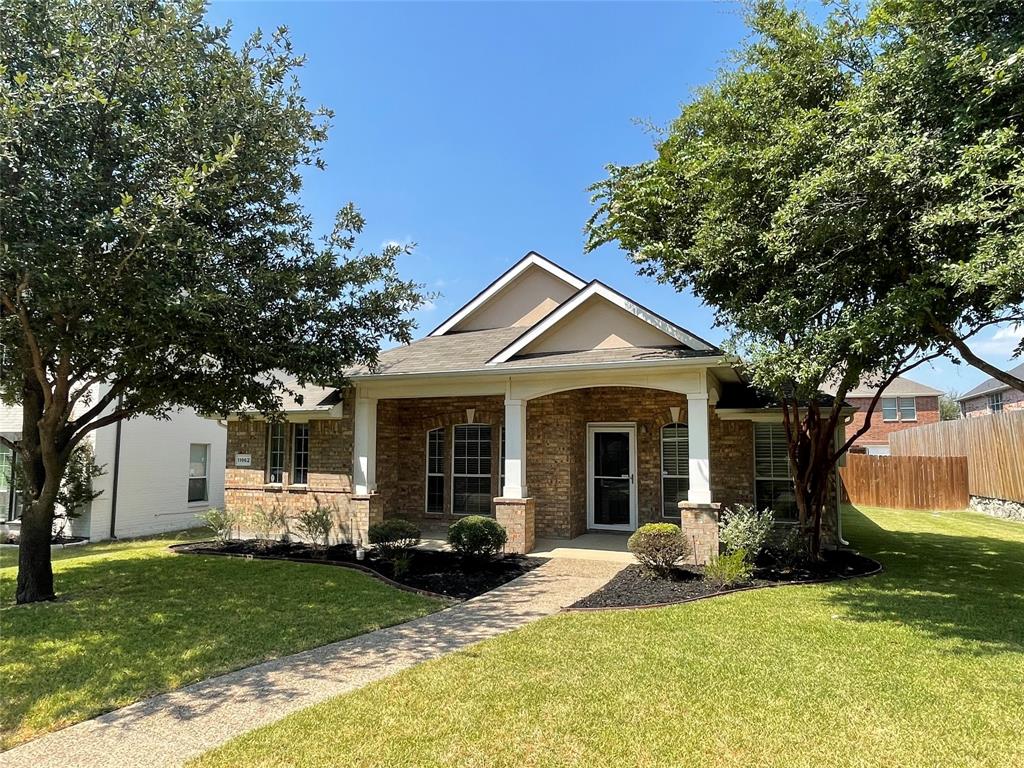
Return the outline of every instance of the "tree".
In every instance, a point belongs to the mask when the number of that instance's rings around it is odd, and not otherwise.
[[[839,247],[827,223],[803,218],[804,203],[828,179],[836,141],[844,137],[846,108],[874,54],[856,33],[860,24],[840,8],[823,27],[775,2],[758,2],[747,17],[756,35],[737,53],[735,66],[720,73],[715,83],[700,90],[657,144],[657,158],[632,167],[609,166],[609,178],[593,187],[598,208],[588,224],[588,250],[614,240],[631,255],[641,270],[681,290],[689,288],[716,310],[716,323],[732,329],[731,347],[745,357],[745,369],[753,385],[773,395],[782,410],[800,519],[812,555],[820,551],[822,511],[832,488],[831,478],[839,459],[870,425],[878,394],[868,408],[864,426],[839,446],[834,437],[843,418],[846,393],[859,384],[876,385],[879,392],[899,375],[940,352],[911,315],[919,297],[906,285],[901,261],[878,256],[895,234],[883,228],[872,235],[879,243]],[[827,384],[835,391],[835,398],[819,395]]]
[[[355,248],[364,220],[351,204],[341,209],[332,232],[320,240],[299,201],[304,173],[324,166],[320,155],[331,113],[308,107],[295,77],[304,60],[293,52],[286,30],[254,35],[233,50],[228,29],[206,25],[202,0],[52,0],[43,4],[0,0],[0,306],[0,342],[6,351],[2,395],[24,408],[22,436],[16,445],[26,482],[17,590],[18,603],[54,597],[49,545],[54,506],[69,459],[77,445],[94,429],[142,414],[161,417],[177,406],[215,414],[245,406],[271,414],[279,408],[282,394],[308,382],[337,383],[352,363],[374,364],[381,339],[408,340],[413,325],[407,313],[423,300],[419,287],[397,276],[398,246],[363,254]]]
[[[958,420],[961,416],[961,409],[958,401],[959,393],[951,391],[944,394],[939,397],[939,413],[941,421]]]

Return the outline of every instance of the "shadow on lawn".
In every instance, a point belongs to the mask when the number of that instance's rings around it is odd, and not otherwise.
[[[887,570],[878,577],[848,582],[829,596],[831,600],[845,609],[850,619],[866,622],[894,622],[906,624],[939,638],[962,644],[955,651],[970,653],[1024,652],[1024,541],[969,535],[955,536],[931,532],[883,529],[857,509],[849,509],[844,515],[847,536],[860,551],[882,562]]]

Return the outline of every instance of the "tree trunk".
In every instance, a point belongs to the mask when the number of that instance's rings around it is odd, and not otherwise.
[[[38,499],[26,508],[22,517],[19,545],[19,564],[17,580],[16,603],[21,604],[55,599],[54,584],[51,560],[51,532],[54,508],[52,501],[48,504]]]

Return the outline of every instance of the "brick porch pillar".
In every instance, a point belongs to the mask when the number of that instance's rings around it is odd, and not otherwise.
[[[350,543],[368,545],[368,530],[370,526],[383,521],[383,499],[378,493],[354,495],[350,500],[350,525],[349,529]]]
[[[698,565],[706,563],[710,556],[717,556],[719,548],[718,522],[721,503],[705,503],[689,501],[680,501],[678,505],[680,512],[682,530],[693,548],[693,552],[686,562],[693,562]]]
[[[509,498],[499,497],[494,499],[496,521],[505,528],[508,536],[505,548],[505,553],[525,554],[533,550],[535,543],[535,500],[531,498]]]

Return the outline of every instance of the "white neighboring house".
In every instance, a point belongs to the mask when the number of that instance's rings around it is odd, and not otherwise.
[[[103,492],[71,524],[69,533],[94,540],[131,537],[195,527],[195,515],[210,508],[223,506],[226,428],[217,421],[200,417],[192,409],[184,409],[165,420],[142,417],[103,427],[88,434],[94,448],[96,463],[104,467],[105,474],[94,480],[94,490]],[[16,532],[19,527],[17,501],[12,492],[13,458],[9,448],[0,444],[0,521],[6,531]],[[0,405],[0,434],[15,440],[21,437],[22,415],[20,406]]]

